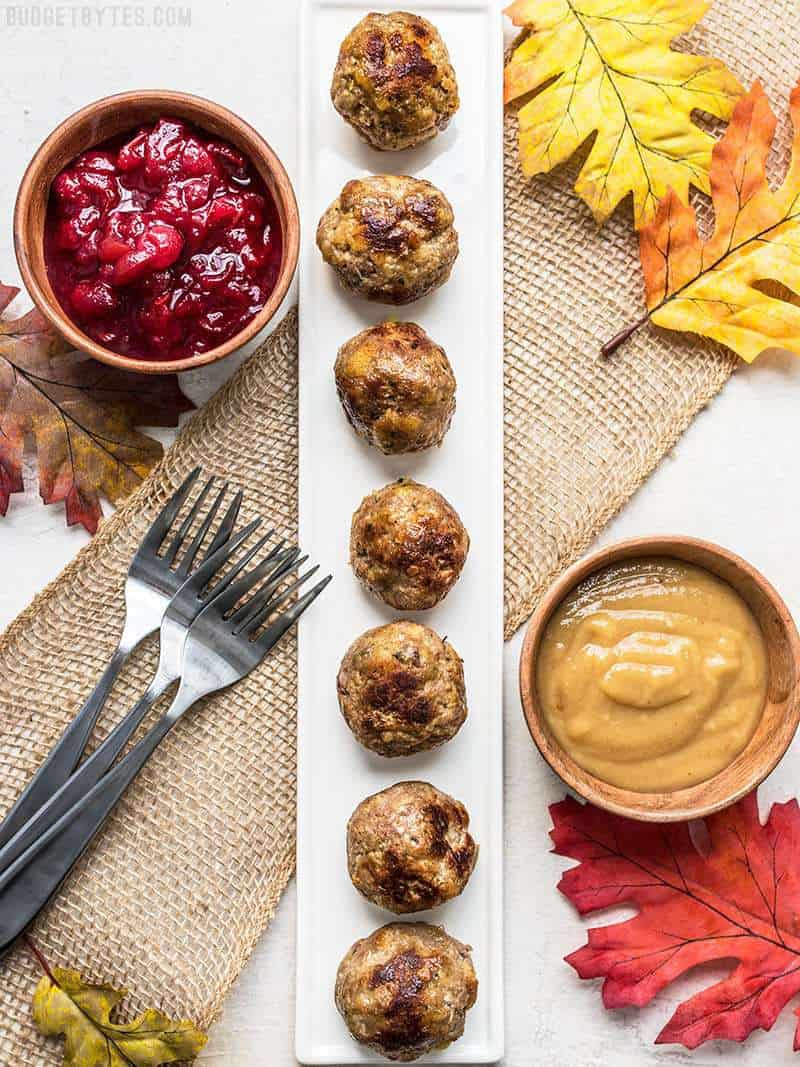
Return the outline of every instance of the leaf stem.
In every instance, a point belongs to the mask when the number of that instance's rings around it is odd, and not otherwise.
[[[23,940],[29,951],[34,957],[50,981],[55,986],[59,985],[48,962],[32,937],[27,933],[23,935]]]
[[[649,318],[649,313],[645,313],[642,317],[622,330],[618,333],[601,347],[600,352],[603,357],[609,357],[640,328],[648,322]]]

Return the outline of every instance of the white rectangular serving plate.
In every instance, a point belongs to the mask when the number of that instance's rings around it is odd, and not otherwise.
[[[461,896],[436,910],[405,918],[431,920],[471,947],[479,984],[477,1004],[468,1014],[463,1038],[419,1063],[493,1063],[503,1056],[502,607],[503,603],[502,360],[502,31],[499,9],[494,0],[410,0],[409,4],[343,0],[303,0],[300,40],[299,148],[302,237],[300,288],[300,545],[334,575],[334,582],[301,621],[299,637],[296,1055],[306,1064],[386,1063],[380,1056],[354,1043],[334,1005],[333,990],[338,964],[352,943],[395,917],[365,901],[351,885],[346,868],[345,827],[351,813],[363,798],[401,780],[424,779],[465,802],[480,851],[475,873]],[[347,563],[351,516],[365,495],[401,476],[409,476],[440,491],[459,512],[472,540],[462,578],[439,606],[413,616],[447,638],[464,659],[469,715],[459,734],[445,746],[417,757],[388,759],[369,753],[354,740],[338,709],[335,680],[343,652],[363,631],[399,616],[361,588]],[[350,178],[384,172],[416,175],[439,185],[453,205],[461,250],[449,281],[429,297],[401,308],[373,304],[345,293],[315,247],[316,221]],[[451,54],[462,103],[448,129],[428,144],[407,152],[379,153],[366,146],[333,109],[328,91],[340,43],[355,23],[371,10],[390,11],[400,7],[425,16],[438,27]],[[332,373],[338,346],[359,331],[388,317],[416,321],[447,351],[457,379],[457,410],[442,447],[417,455],[385,457],[356,437],[339,406]]]

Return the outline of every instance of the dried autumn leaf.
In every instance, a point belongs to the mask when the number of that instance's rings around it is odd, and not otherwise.
[[[671,51],[669,42],[692,27],[711,5],[705,0],[609,0],[517,0],[506,11],[515,24],[529,31],[505,70],[505,99],[507,103],[537,93],[519,109],[519,151],[524,174],[531,176],[548,172],[568,159],[596,132],[596,138],[574,188],[602,224],[625,196],[632,193],[636,229],[653,217],[658,203],[670,187],[687,199],[690,184],[707,192],[713,138],[691,121],[694,109],[727,120],[743,88],[720,60]]]
[[[672,190],[665,197],[653,222],[640,232],[640,250],[650,319],[658,326],[700,334],[721,342],[750,363],[768,347],[781,347],[800,355],[800,308],[794,298],[800,295],[800,84],[790,97],[794,137],[792,161],[783,185],[773,193],[767,182],[765,166],[777,122],[759,82],[737,106],[728,130],[713,152],[711,183],[716,225],[714,235],[705,243],[699,235],[694,211]],[[767,289],[767,283],[778,283],[780,288]]]
[[[6,515],[10,494],[22,491],[22,462],[27,437],[32,441],[37,454],[40,491],[44,503],[65,502],[67,524],[81,523],[93,534],[102,515],[99,499],[101,493],[114,503],[128,495],[159,460],[164,450],[158,442],[134,429],[136,425],[175,426],[179,415],[193,406],[180,390],[177,377],[133,374],[93,361],[81,353],[67,350],[37,310],[16,319],[0,318],[0,515]],[[0,284],[0,314],[7,308],[19,290]]]
[[[690,1049],[717,1037],[741,1042],[755,1029],[769,1030],[786,1004],[800,991],[800,808],[795,800],[773,806],[765,826],[760,824],[755,793],[705,821],[711,844],[701,852],[692,841],[688,823],[659,825],[625,819],[570,799],[552,806],[554,852],[581,861],[563,875],[558,887],[583,915],[621,904],[635,905],[639,913],[634,918],[589,930],[588,944],[565,958],[583,979],[603,977],[603,1004],[608,1008],[646,1005],[666,986],[699,963],[738,960],[727,977],[681,1003],[655,1043],[680,1043]],[[800,1049],[800,1022],[793,1047]]]
[[[56,982],[46,975],[40,981],[33,998],[33,1018],[38,1029],[47,1037],[65,1036],[64,1067],[158,1067],[163,1064],[193,1059],[208,1039],[188,1021],[175,1022],[162,1013],[150,1008],[131,1023],[118,1024],[111,1021],[111,1014],[127,993],[106,985],[94,985],[84,982],[77,972],[54,967],[51,973]]]

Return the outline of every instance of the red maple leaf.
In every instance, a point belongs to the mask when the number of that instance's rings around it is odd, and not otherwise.
[[[656,1043],[679,1043],[691,1049],[709,1040],[722,1038],[741,1042],[755,1029],[769,1030],[786,1004],[800,991],[800,809],[796,800],[774,805],[764,826],[760,823],[755,792],[729,808],[706,819],[710,844],[700,850],[687,823],[659,825],[631,821],[569,798],[552,806],[554,852],[581,861],[562,876],[558,887],[583,915],[623,903],[638,907],[638,916],[590,930],[587,944],[565,958],[583,979],[603,977],[602,997],[606,1008],[646,1005],[671,982],[701,962],[738,960],[730,975],[682,1003],[656,1039]],[[793,1047],[800,1050],[800,1022]]]

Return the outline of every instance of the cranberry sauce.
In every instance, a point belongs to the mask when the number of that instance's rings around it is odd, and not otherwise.
[[[157,123],[84,152],[59,174],[52,186],[45,227],[45,258],[50,282],[66,314],[92,339],[118,354],[154,360],[175,359],[202,353],[235,336],[265,305],[275,285],[281,263],[282,237],[276,204],[253,165],[232,146],[178,120],[162,117]]]

